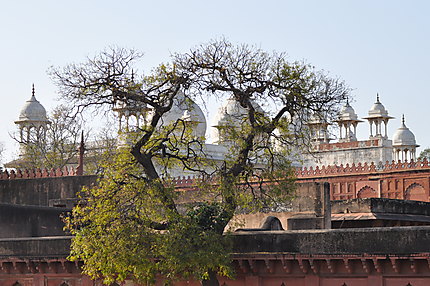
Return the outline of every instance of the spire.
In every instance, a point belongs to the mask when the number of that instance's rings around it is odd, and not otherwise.
[[[81,140],[80,145],[78,148],[79,156],[78,161],[78,165],[76,170],[76,174],[79,176],[81,176],[83,175],[84,161],[84,153],[86,149],[85,150],[84,137],[84,132],[82,129],[81,136]]]
[[[377,93],[377,99],[376,103],[380,103],[379,97],[379,93]]]
[[[402,123],[401,128],[407,128],[405,124],[405,117],[403,113],[402,116]]]
[[[32,98],[30,99],[35,100],[36,99],[35,96],[35,87],[33,82],[32,87]]]

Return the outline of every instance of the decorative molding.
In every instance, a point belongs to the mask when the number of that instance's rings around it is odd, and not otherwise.
[[[407,162],[393,162],[389,163],[388,160],[384,165],[381,161],[377,166],[374,162],[368,163],[364,163],[340,165],[317,166],[316,168],[310,167],[297,168],[295,174],[297,179],[312,179],[322,177],[335,177],[353,175],[375,175],[383,173],[389,173],[401,171],[405,172],[409,171],[426,170],[430,170],[430,163],[426,159],[422,160]],[[180,177],[172,178],[171,182],[177,187],[192,187],[204,180],[203,176],[182,176]],[[211,184],[211,181],[207,182]]]
[[[325,165],[314,167],[316,168],[310,167],[298,168],[295,173],[297,178],[310,178],[314,177],[337,176],[342,175],[365,174],[375,174],[387,172],[406,171],[414,171],[424,169],[430,169],[430,165],[426,158],[421,161],[421,160],[406,162],[399,162],[392,161],[391,163],[387,161],[384,165],[381,161],[377,166],[374,162],[366,163],[368,162],[349,165],[350,164],[342,165],[331,165],[325,166]]]

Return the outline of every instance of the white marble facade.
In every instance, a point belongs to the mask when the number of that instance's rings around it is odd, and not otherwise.
[[[302,155],[303,166],[310,167],[333,165],[340,165],[364,163],[372,163],[377,164],[394,161],[405,161],[416,160],[416,148],[420,146],[416,144],[415,135],[406,127],[403,116],[402,123],[393,136],[392,140],[388,137],[387,128],[390,119],[394,118],[389,115],[388,111],[380,101],[378,94],[376,101],[371,107],[368,113],[368,116],[363,118],[369,123],[369,139],[358,141],[356,135],[357,124],[364,121],[359,120],[354,110],[348,103],[341,109],[338,120],[339,130],[338,142],[333,143],[319,140],[319,138],[313,138],[313,146],[311,154]],[[317,125],[313,124],[309,126],[310,130],[317,128],[321,134],[322,125]],[[323,133],[327,133],[327,123],[325,129]]]
[[[408,161],[416,159],[416,150],[417,146],[414,134],[406,127],[404,117],[401,126],[395,133],[392,140],[387,136],[387,126],[391,117],[377,95],[376,102],[371,106],[367,117],[362,118],[369,123],[369,139],[357,141],[357,125],[364,121],[359,119],[352,106],[347,102],[341,109],[336,123],[339,128],[336,143],[331,139],[328,132],[329,124],[317,116],[310,119],[308,127],[312,141],[312,149],[310,154],[303,152],[296,161],[297,166],[313,167],[325,165],[340,165],[364,163],[384,163],[388,161]],[[204,143],[204,155],[215,162],[221,162],[224,158],[231,143],[222,133],[226,126],[232,128],[243,123],[244,112],[235,101],[227,99],[219,109],[212,121],[209,132],[205,116],[201,109],[196,103],[182,95],[176,99],[171,111],[164,116],[162,123],[166,125],[180,118],[193,127],[193,135],[203,139],[207,133],[211,135],[211,143]],[[19,119],[15,122],[20,130],[20,136],[23,141],[29,136],[29,132],[37,130],[43,133],[49,123],[44,107],[35,99],[33,87],[32,98],[25,103],[19,115]],[[118,114],[119,130],[129,129],[133,125],[145,124],[151,114],[151,110],[141,106],[130,106],[119,103],[113,109]],[[193,175],[193,173],[181,170],[172,171],[172,176],[182,176]],[[262,108],[256,105],[257,110]]]

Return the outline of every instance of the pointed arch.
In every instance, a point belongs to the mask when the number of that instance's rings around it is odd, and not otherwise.
[[[429,201],[429,197],[428,193],[422,185],[417,183],[413,183],[407,187],[404,193],[404,198],[407,200],[426,201],[428,202]]]
[[[359,190],[357,194],[357,198],[375,198],[379,197],[377,191],[372,188],[371,187],[366,185]]]

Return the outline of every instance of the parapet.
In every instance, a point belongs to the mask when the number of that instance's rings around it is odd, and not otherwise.
[[[21,179],[42,178],[53,177],[74,176],[78,175],[75,169],[71,167],[70,168],[64,167],[65,168],[50,169],[42,168],[44,169],[37,168],[39,169],[35,169],[27,170],[29,169],[21,170],[22,169],[0,171],[0,180]]]
[[[364,174],[371,173],[393,172],[404,171],[408,171],[423,170],[425,169],[430,170],[430,166],[428,161],[425,159],[421,161],[421,160],[406,162],[399,162],[392,161],[391,163],[386,161],[384,165],[381,161],[377,166],[374,162],[369,163],[347,164],[344,166],[343,164],[339,165],[325,165],[314,167],[308,167],[298,168],[295,173],[297,178],[305,178],[320,177],[342,175]]]

